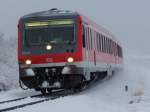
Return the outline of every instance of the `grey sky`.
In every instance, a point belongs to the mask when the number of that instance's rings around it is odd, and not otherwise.
[[[6,36],[7,37],[14,36],[12,37],[17,36],[17,28],[16,28],[19,17],[29,13],[43,10],[47,10],[55,7],[57,8],[71,10],[80,12],[89,17],[96,22],[112,32],[119,40],[123,43],[124,49],[130,53],[134,54],[134,53],[143,55],[141,54],[143,53],[150,54],[150,49],[149,51],[150,45],[149,46],[150,34],[150,1],[148,0],[1,0],[0,7],[0,32],[3,32]]]

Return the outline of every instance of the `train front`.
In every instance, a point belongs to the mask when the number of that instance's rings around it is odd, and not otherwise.
[[[79,37],[81,35],[79,30],[80,28],[78,16],[53,16],[49,17],[29,17],[21,18],[18,27],[18,52],[19,70],[20,82],[27,86],[29,88],[34,88],[35,90],[39,90],[43,92],[47,91],[45,90],[51,91],[52,89],[67,88],[73,88],[78,87],[80,83],[83,79],[83,70],[81,66],[80,65],[82,59],[82,55],[81,51],[82,49],[81,45],[81,41]]]

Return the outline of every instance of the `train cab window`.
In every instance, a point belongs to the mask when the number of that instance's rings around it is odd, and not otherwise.
[[[85,48],[86,44],[85,37],[85,29],[83,25],[82,29],[83,28],[82,41],[83,48]]]

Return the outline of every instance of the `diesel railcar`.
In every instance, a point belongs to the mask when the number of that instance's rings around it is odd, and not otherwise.
[[[102,78],[111,76],[114,70],[121,67],[123,62],[122,48],[120,42],[116,40],[113,34],[108,31],[88,18],[77,12],[66,11],[55,9],[51,9],[47,11],[38,12],[26,15],[20,18],[18,25],[18,52],[19,74],[19,81],[22,88],[24,84],[28,88],[41,91],[43,93],[50,92],[54,89],[75,89],[80,88],[88,82],[92,81],[97,76]]]

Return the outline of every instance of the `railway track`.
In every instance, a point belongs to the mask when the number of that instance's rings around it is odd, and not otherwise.
[[[38,95],[28,96],[17,98],[4,101],[0,101],[0,105],[6,103],[14,102],[17,101],[25,99],[29,97],[32,98],[40,96],[42,96],[42,94]]]
[[[56,99],[62,97],[67,96],[73,94],[73,91],[61,90],[62,91],[57,91],[50,94],[47,94],[43,96],[42,94],[30,96],[18,98],[9,100],[3,101],[0,102],[0,112],[4,112],[13,110],[29,106],[44,102]],[[28,101],[24,103],[22,103],[24,101],[28,99],[29,98],[34,100],[32,101]],[[12,103],[10,104],[14,103],[14,105],[12,106],[8,106],[6,105]],[[4,105],[4,109],[3,107]],[[35,100],[37,101],[34,101]],[[20,103],[21,102],[21,105]],[[18,104],[15,104],[16,103]]]
[[[4,101],[0,101],[0,112],[5,112],[17,109],[22,108],[33,105],[44,102],[57,99],[58,98],[70,95],[73,95],[75,92],[75,94],[82,91],[81,89],[81,91],[67,90],[60,90],[58,91],[53,92],[50,94],[43,95],[41,94],[35,95],[22,97],[20,98],[12,99]],[[92,81],[92,82],[87,85],[89,86],[84,86],[86,87],[82,89],[85,90],[90,87],[91,83],[95,81]],[[4,105],[4,106],[11,103],[14,103],[13,107],[11,104],[11,106],[3,107],[1,106]],[[20,104],[20,102],[27,99],[29,98],[29,100],[28,102],[25,102],[24,104],[24,102]],[[14,104],[18,102],[19,104]],[[33,101],[30,101],[30,100],[34,100]],[[36,98],[36,101],[34,101],[35,100]]]

